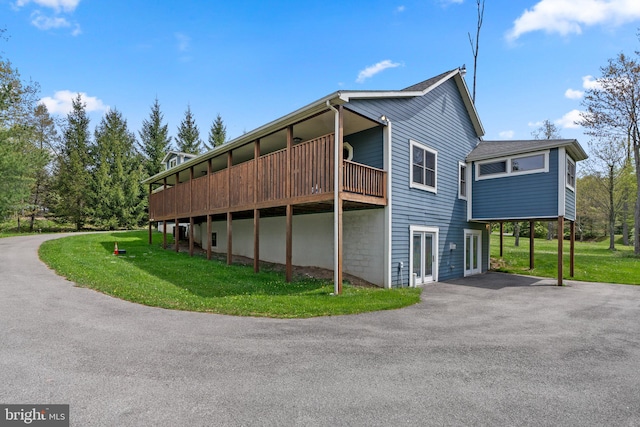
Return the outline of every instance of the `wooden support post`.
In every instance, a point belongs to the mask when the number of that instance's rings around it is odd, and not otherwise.
[[[151,213],[149,208],[149,221],[148,228],[149,226],[148,233],[148,242],[150,246],[153,242],[152,235],[152,219],[150,213]],[[152,184],[149,184],[149,196],[148,200],[151,200],[152,190]]]
[[[575,247],[575,221],[570,221],[570,277],[573,278],[574,276],[574,269]]]
[[[500,255],[501,259],[503,257],[504,237],[504,224],[502,221],[498,224],[500,225],[499,230],[500,236],[499,234],[500,248]]]
[[[535,268],[534,255],[535,230],[535,221],[530,221],[530,249],[529,247],[530,253],[530,270],[532,270]]]
[[[211,243],[212,235],[212,228],[211,215],[207,215],[207,259],[211,261],[212,251],[212,241]]]
[[[194,218],[190,216],[189,227],[189,255],[193,257],[194,249]]]
[[[293,206],[289,204],[286,207],[286,282],[291,282],[292,278],[292,224]]]
[[[232,240],[233,242],[232,235],[232,214],[231,212],[227,212],[227,264],[230,265],[232,264]]]
[[[344,117],[344,112],[343,107],[341,104],[338,108],[339,132],[336,143],[338,152],[338,163],[336,166],[338,169],[338,182],[334,184],[338,185],[338,205],[336,210],[337,216],[337,220],[338,236],[337,241],[338,263],[336,267],[337,271],[337,276],[338,294],[342,294],[343,270],[343,199],[344,177],[344,160],[343,155],[344,125],[343,121]]]
[[[179,229],[178,206],[178,199],[177,194],[174,197],[174,211],[175,215],[174,232],[174,239],[175,253],[179,252]],[[175,174],[175,189],[177,190],[179,183],[179,174],[177,171]]]
[[[260,219],[260,210],[255,208],[254,209],[254,249],[254,272],[258,273],[260,269]],[[260,141],[259,139],[254,142],[254,195],[253,199],[254,205],[258,203],[258,186],[259,178],[258,180],[259,170],[260,145]]]
[[[287,131],[286,162],[285,188],[286,198],[289,199],[292,193],[291,186],[292,179],[291,175],[292,171],[292,164],[291,166],[292,158],[293,132],[293,126],[288,126]]]
[[[259,248],[260,244],[260,209],[254,209],[254,252],[254,272],[258,273],[260,269],[259,265],[260,263],[260,252]]]
[[[179,218],[176,216],[174,224],[174,239],[175,253],[179,252]]]
[[[163,221],[163,249],[167,249],[167,221],[165,218]],[[164,211],[165,208],[166,209],[164,202],[164,196],[167,189],[167,181],[166,176],[163,180],[163,209],[164,214],[168,213]]]
[[[558,269],[558,286],[563,286],[563,247],[564,225],[564,217],[559,215],[558,220]]]

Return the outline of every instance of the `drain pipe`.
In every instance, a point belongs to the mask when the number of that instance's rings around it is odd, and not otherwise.
[[[338,274],[339,257],[338,250],[339,241],[338,236],[339,232],[338,215],[339,193],[339,162],[340,158],[338,148],[339,141],[337,140],[339,135],[339,112],[327,99],[326,103],[327,107],[334,111],[335,115],[334,144],[334,295],[338,295],[339,291]]]

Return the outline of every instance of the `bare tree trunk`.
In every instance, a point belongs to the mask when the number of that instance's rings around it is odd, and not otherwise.
[[[520,232],[520,224],[517,222],[515,222],[514,225],[514,226],[515,246],[518,247],[519,246]]]
[[[635,228],[634,233],[634,255],[640,255],[640,141],[635,140],[634,144],[635,168],[637,185],[636,198],[634,217],[634,224]]]
[[[468,33],[469,39],[471,46],[472,52],[474,59],[473,82],[472,95],[472,99],[475,105],[476,95],[476,85],[477,67],[477,63],[479,48],[479,42],[480,32],[483,21],[485,2],[484,0],[477,0],[477,27],[475,36],[475,45],[473,41],[470,33]]]
[[[548,228],[547,235],[547,240],[552,240],[553,238],[553,222],[548,222],[547,225],[547,230]]]

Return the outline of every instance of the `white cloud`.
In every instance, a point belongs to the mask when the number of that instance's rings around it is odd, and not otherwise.
[[[445,6],[447,6],[451,4],[461,4],[465,1],[463,0],[440,0],[440,3]]]
[[[528,122],[528,126],[531,127],[539,127],[543,125],[543,122],[539,121],[537,122]]]
[[[591,75],[587,75],[582,78],[583,80],[583,88],[586,89],[601,89],[602,87],[601,83]]]
[[[401,65],[400,63],[395,63],[390,60],[384,60],[374,65],[370,66],[359,72],[358,76],[356,80],[357,83],[363,83],[367,79],[389,68],[393,68],[397,67]]]
[[[65,115],[72,111],[72,101],[77,97],[78,93],[67,90],[56,91],[53,97],[44,97],[38,102],[45,105],[50,113],[55,114],[60,114]],[[109,107],[104,104],[103,101],[95,97],[86,96],[88,95],[83,92],[79,92],[82,98],[82,100],[86,105],[86,112],[101,111],[106,111]]]
[[[569,99],[580,99],[583,97],[584,93],[583,91],[577,90],[575,90],[570,88],[565,91],[565,97]]]
[[[62,10],[66,12],[70,12],[74,11],[80,2],[80,0],[17,0],[14,6],[22,7],[32,2],[40,6],[50,8],[58,12]]]
[[[563,128],[568,128],[573,129],[581,127],[575,122],[582,120],[581,111],[575,109],[565,114],[561,119],[555,120],[555,123]]]
[[[499,132],[499,134],[500,138],[505,139],[511,139],[514,137],[515,133],[513,130],[505,130],[507,131],[503,131]]]
[[[399,13],[401,13],[405,11],[406,7],[403,5],[396,7],[396,12]]]
[[[71,25],[67,19],[58,16],[52,17],[46,16],[42,14],[38,11],[37,11],[32,14],[32,19],[31,23],[37,28],[41,30],[46,30],[54,28],[59,28],[70,27]]]
[[[617,26],[629,22],[640,19],[640,2],[636,0],[540,0],[532,9],[528,9],[518,18],[514,22],[513,28],[506,34],[507,40],[514,41],[524,34],[530,32],[542,30],[548,33],[557,33],[564,36],[570,34],[581,34],[583,26],[604,25]]]

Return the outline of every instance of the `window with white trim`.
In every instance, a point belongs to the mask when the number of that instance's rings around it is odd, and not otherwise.
[[[567,158],[567,163],[566,172],[567,170],[566,179],[566,186],[575,191],[576,168],[576,164],[568,157]]]
[[[410,182],[410,186],[414,188],[418,188],[436,193],[437,179],[437,152],[421,144],[414,141],[410,141],[411,157]]]
[[[544,151],[522,155],[476,162],[476,180],[496,178],[505,176],[547,172],[549,172],[549,151]]]
[[[459,198],[462,199],[466,199],[467,197],[467,167],[465,163],[460,162],[459,165]]]
[[[173,168],[173,167],[177,166],[177,158],[173,158],[169,160],[169,168]]]

